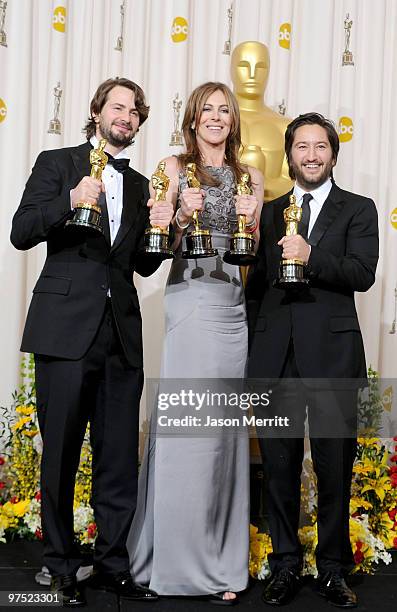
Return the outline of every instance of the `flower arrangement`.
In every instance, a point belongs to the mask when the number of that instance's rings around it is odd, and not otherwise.
[[[10,409],[2,408],[1,437],[6,440],[4,456],[0,456],[0,542],[6,542],[18,537],[30,539],[41,539],[41,499],[39,479],[41,451],[42,447],[37,418],[34,376],[34,360],[32,355],[24,357],[21,366],[21,375],[22,383],[19,390],[13,394],[13,401]],[[76,538],[82,545],[94,543],[96,535],[96,528],[90,503],[91,491],[91,465],[92,459],[87,430],[82,449],[79,468],[76,479],[74,502],[74,526]]]

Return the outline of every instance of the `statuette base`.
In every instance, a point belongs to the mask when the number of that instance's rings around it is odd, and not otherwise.
[[[56,134],[60,135],[61,133],[61,124],[59,120],[57,119],[51,119],[49,125],[48,133],[52,134]]]
[[[169,233],[167,229],[160,228],[154,227],[150,227],[145,232],[145,236],[144,240],[145,244],[144,251],[146,255],[160,256],[164,259],[174,259],[174,254],[172,250],[169,245]]]
[[[290,260],[287,259],[280,262],[279,271],[279,278],[273,282],[273,286],[280,289],[299,289],[308,286],[309,282],[307,278],[304,275],[304,264],[299,260],[294,259]]]
[[[226,252],[223,257],[223,260],[227,263],[235,264],[241,266],[249,266],[257,260],[257,257],[254,251],[255,240],[250,234],[243,232],[245,233],[237,233],[232,236],[230,244],[230,250]]]
[[[217,249],[212,248],[212,242],[210,232],[207,230],[196,230],[187,235],[186,242],[187,250],[182,252],[182,258],[187,259],[193,259],[217,256],[218,252]]]
[[[104,234],[101,225],[101,211],[100,207],[92,205],[87,203],[87,204],[78,206],[75,210],[74,218],[66,222],[65,227],[69,229],[75,228],[97,232]]]

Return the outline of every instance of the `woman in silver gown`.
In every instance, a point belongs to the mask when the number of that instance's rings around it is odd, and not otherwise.
[[[172,264],[165,292],[166,327],[160,379],[244,379],[247,354],[247,325],[243,287],[239,267],[224,262],[222,256],[229,247],[230,237],[237,227],[237,214],[246,214],[247,229],[255,235],[263,197],[263,176],[257,169],[243,167],[238,160],[240,144],[240,122],[238,105],[230,89],[222,83],[207,83],[194,90],[188,101],[182,126],[187,152],[177,157],[167,157],[165,172],[170,178],[167,200],[171,195],[176,211],[174,220],[176,257]],[[247,435],[229,435],[224,429],[218,436],[150,436],[147,442],[140,476],[137,509],[128,542],[132,574],[135,581],[147,584],[161,595],[209,596],[216,603],[231,605],[237,601],[236,592],[246,589],[248,578],[249,527],[249,460]],[[218,250],[218,256],[198,259],[183,259],[180,253],[186,249],[185,234],[192,221],[193,211],[200,211],[203,227],[211,230],[213,246]],[[236,186],[243,173],[249,171],[253,195],[236,195]],[[194,162],[201,189],[188,186],[185,169],[188,162]]]

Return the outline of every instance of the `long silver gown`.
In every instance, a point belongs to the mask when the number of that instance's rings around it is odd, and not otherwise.
[[[249,464],[248,435],[227,435],[224,430],[219,436],[173,437],[148,437],[140,473],[137,508],[127,543],[130,556],[131,573],[136,582],[146,584],[161,595],[203,595],[226,591],[238,592],[246,588],[248,580],[249,530]],[[185,260],[181,258],[181,251],[185,246],[185,240],[172,264],[165,292],[165,309],[166,327],[160,379],[193,379],[244,378],[247,357],[247,323],[243,289],[239,268],[223,262],[222,255],[229,247],[229,239],[236,226],[236,216],[233,196],[235,192],[233,173],[228,167],[209,169],[221,182],[220,187],[203,187],[206,193],[202,218],[204,226],[211,229],[213,245],[220,252],[217,257]],[[179,179],[179,192],[186,187],[186,177],[181,173]]]

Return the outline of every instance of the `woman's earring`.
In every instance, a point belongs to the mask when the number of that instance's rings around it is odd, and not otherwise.
[[[196,128],[194,121],[191,125],[191,129],[194,130],[195,130],[195,126]]]

